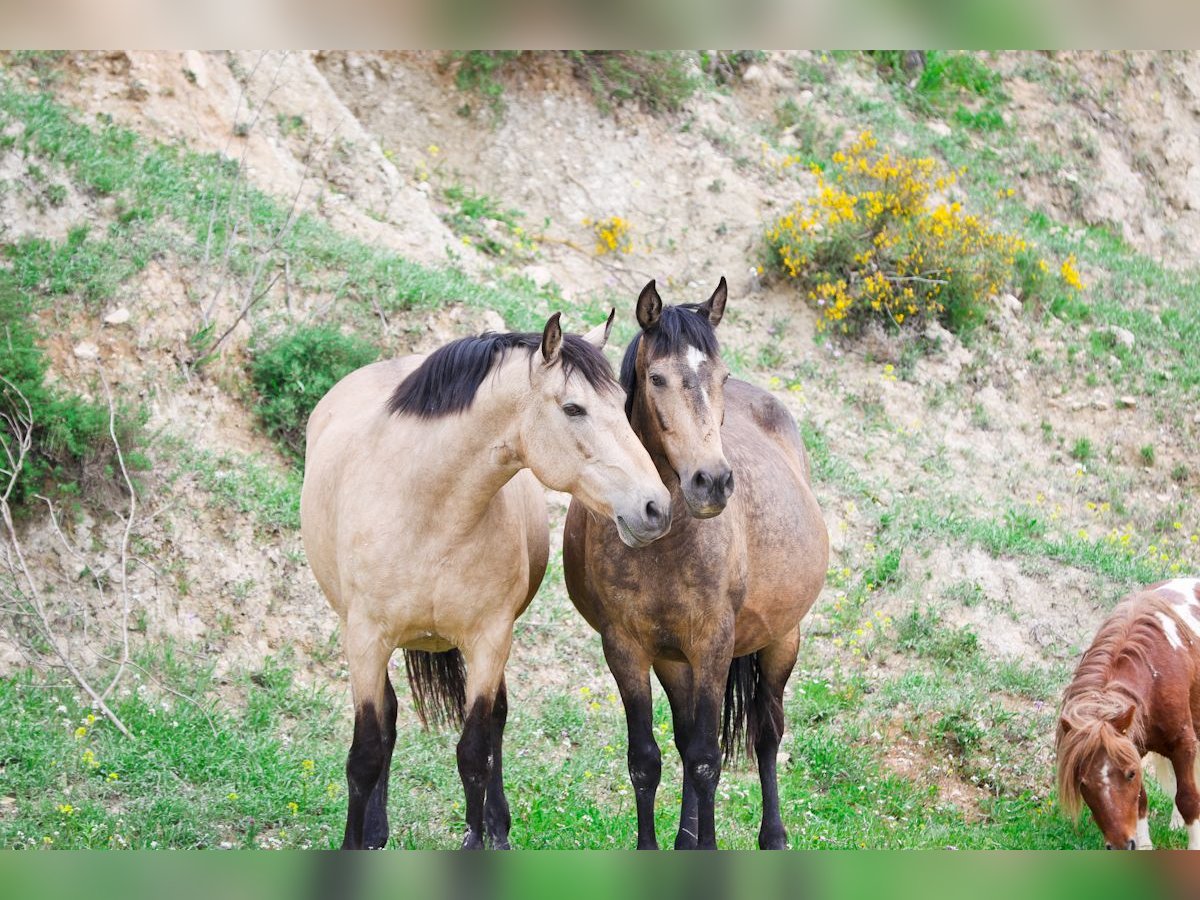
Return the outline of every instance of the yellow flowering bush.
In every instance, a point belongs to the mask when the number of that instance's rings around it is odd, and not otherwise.
[[[820,308],[819,328],[849,333],[873,318],[899,326],[933,318],[957,330],[981,321],[988,300],[1014,280],[1018,260],[1027,258],[1032,250],[1023,238],[1000,231],[942,195],[965,170],[941,174],[933,158],[912,158],[881,151],[870,131],[862,133],[847,150],[834,153],[829,172],[813,167],[818,182],[816,195],[796,203],[767,229],[767,242],[771,261],[784,277],[796,283],[808,301]],[[1075,291],[1082,288],[1073,258],[1062,266],[1061,279]]]
[[[601,220],[583,219],[584,226],[591,227],[595,236],[595,254],[600,255],[611,253],[623,254],[632,251],[632,238],[630,224],[618,215]]]

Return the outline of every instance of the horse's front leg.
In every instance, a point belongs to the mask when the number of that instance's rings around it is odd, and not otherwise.
[[[511,814],[504,791],[502,759],[503,734],[506,723],[508,709],[506,683],[502,676],[497,692],[492,711],[491,723],[492,745],[492,768],[485,799],[485,825],[488,841],[493,849],[510,850],[509,835],[511,824]]]
[[[497,696],[503,681],[503,671],[508,657],[512,636],[511,620],[503,625],[478,633],[470,645],[462,648],[467,666],[466,717],[461,738],[457,746],[457,761],[465,796],[467,829],[462,844],[462,849],[483,849],[485,802],[489,783],[493,778],[495,742],[494,717]]]
[[[1187,828],[1188,836],[1188,849],[1200,850],[1200,792],[1197,788],[1195,768],[1196,752],[1196,741],[1189,725],[1183,738],[1169,755],[1175,774],[1177,785],[1175,805]]]
[[[671,708],[675,743],[681,762],[685,759],[692,726],[694,703],[692,692],[692,671],[687,663],[658,661],[654,669],[667,694]],[[683,780],[679,827],[674,845],[675,849],[695,849],[698,831],[696,793],[685,769]]]
[[[603,647],[607,663],[617,683],[626,713],[628,734],[628,767],[635,794],[638,823],[638,849],[658,849],[653,815],[655,798],[661,775],[661,754],[653,734],[652,709],[649,677],[650,661],[640,646],[620,633],[610,632],[603,635]]]
[[[1139,793],[1138,808],[1138,819],[1136,827],[1135,839],[1136,849],[1141,850],[1154,850],[1149,829],[1148,814],[1148,798],[1144,780]]]
[[[689,657],[693,667],[695,703],[693,725],[684,758],[685,772],[695,791],[697,808],[697,849],[716,849],[715,824],[715,796],[720,777],[722,760],[719,734],[724,693],[732,658],[732,626],[724,639],[712,642]]]

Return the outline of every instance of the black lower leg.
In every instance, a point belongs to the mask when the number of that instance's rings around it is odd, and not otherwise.
[[[506,685],[502,680],[491,714],[492,766],[485,799],[485,826],[488,839],[493,849],[510,849],[509,834],[511,824],[511,816],[509,807],[504,791],[502,757],[503,735],[508,711]]]
[[[398,706],[395,692],[389,680],[385,678],[385,693],[382,720],[383,761],[382,770],[371,793],[367,804],[364,831],[364,843],[368,849],[377,849],[386,846],[389,834],[387,811],[387,799],[391,760],[396,741],[396,719]]]
[[[343,849],[360,849],[364,847],[364,829],[368,801],[384,767],[384,743],[380,717],[374,703],[369,701],[363,703],[356,711],[354,734],[346,766],[349,801]]]
[[[491,767],[491,704],[482,697],[475,701],[467,716],[457,750],[458,767],[465,793],[467,830],[462,843],[462,849],[483,849],[483,822],[485,795]]]
[[[686,777],[690,780],[696,795],[697,819],[697,849],[716,849],[715,828],[715,796],[721,770],[721,752],[719,742],[719,715],[721,695],[715,691],[723,691],[725,685],[722,681],[718,686],[707,685],[712,696],[705,696],[702,692],[697,705],[696,714],[684,760]]]
[[[786,849],[787,837],[780,813],[777,777],[777,755],[783,729],[782,698],[772,692],[766,696],[755,698],[760,707],[757,719],[758,733],[755,740],[755,746],[763,803],[763,816],[758,839],[760,849]],[[772,690],[765,684],[760,684],[759,690],[764,691]]]

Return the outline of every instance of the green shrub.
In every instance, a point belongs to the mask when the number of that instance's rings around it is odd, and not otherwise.
[[[307,418],[318,401],[339,380],[352,371],[376,360],[380,353],[375,346],[355,336],[342,334],[336,327],[300,325],[256,348],[249,367],[251,379],[259,395],[256,411],[264,427],[288,455],[303,464]]]
[[[39,493],[55,497],[89,494],[102,483],[119,484],[123,479],[115,465],[107,404],[95,403],[46,384],[48,365],[29,297],[15,285],[10,273],[0,271],[0,374],[6,381],[0,381],[0,468],[9,469],[8,451],[16,457],[18,432],[25,430],[22,423],[32,420],[30,448],[19,473],[10,501],[15,509],[26,505]],[[119,403],[116,408],[114,428],[129,470],[147,469],[148,460],[136,451],[145,419],[145,410],[133,411]],[[9,474],[0,475],[0,492],[8,485]]]

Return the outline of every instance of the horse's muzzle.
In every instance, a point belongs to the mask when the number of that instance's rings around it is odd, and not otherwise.
[[[637,517],[640,521],[631,521],[623,515],[615,515],[615,521],[619,536],[626,545],[635,548],[646,546],[666,534],[670,527],[671,520],[669,499],[665,505],[653,500],[647,502]]]
[[[687,483],[683,492],[690,514],[696,518],[709,518],[721,514],[734,491],[734,476],[731,468],[726,466],[713,472],[698,470]]]

